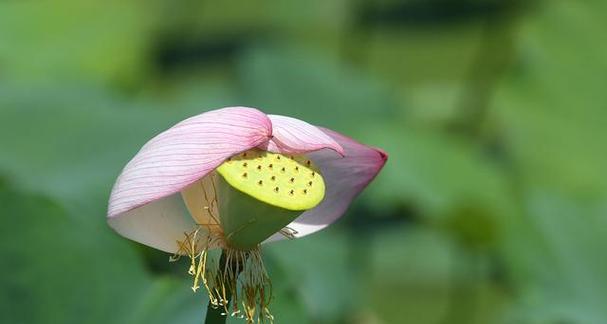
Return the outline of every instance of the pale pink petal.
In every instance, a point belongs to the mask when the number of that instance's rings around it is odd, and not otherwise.
[[[177,192],[204,176],[222,163],[225,159],[238,153],[260,145],[271,137],[271,122],[264,113],[252,108],[230,107],[207,112],[185,120],[158,135],[145,144],[132,160],[125,167],[114,185],[109,203],[108,217],[113,217],[144,204]]]
[[[320,169],[324,177],[327,191],[324,200],[315,208],[305,212],[287,226],[297,231],[296,237],[302,237],[313,233],[326,227],[343,215],[352,201],[376,176],[382,168],[387,160],[387,154],[382,150],[366,146],[340,134],[328,129],[320,128],[329,135],[343,147],[345,157],[340,157],[330,151],[325,150],[309,153],[308,155]],[[266,241],[271,241],[283,239],[282,235],[276,234]]]
[[[113,229],[121,235],[132,240],[169,253],[176,253],[178,247],[177,240],[184,240],[184,233],[191,233],[196,227],[194,220],[190,215],[186,207],[180,194],[176,193],[162,199],[156,200],[142,206],[123,213],[116,217],[109,218],[108,223]]]
[[[343,156],[344,152],[343,148],[330,136],[315,126],[297,119],[289,117],[277,115],[268,115],[272,123],[273,131],[273,138],[266,144],[262,145],[262,148],[272,152],[290,154],[306,153],[326,148],[332,149]]]
[[[156,201],[174,194],[208,174],[229,157],[267,142],[272,134],[271,122],[264,113],[252,108],[238,107],[230,107],[204,113],[185,120],[158,135],[145,144],[132,160],[125,167],[115,183],[109,201],[108,214],[110,226],[126,237],[137,240],[141,236],[149,237],[150,233],[145,233],[148,229],[169,228],[173,218],[178,224],[174,225],[180,232],[183,228],[174,214],[182,215],[182,211],[172,208],[176,205]],[[155,242],[152,246],[164,249],[159,242]],[[148,206],[152,201],[157,203]],[[174,238],[167,233],[166,237]]]

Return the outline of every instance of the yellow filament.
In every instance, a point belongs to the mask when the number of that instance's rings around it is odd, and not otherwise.
[[[191,263],[188,273],[193,276],[193,283],[192,290],[197,291],[200,287],[201,282],[208,294],[210,304],[216,308],[222,308],[223,313],[233,316],[241,316],[246,319],[248,323],[273,323],[273,317],[268,308],[271,298],[271,283],[262,259],[260,246],[247,251],[231,248],[223,244],[223,238],[207,231],[199,226],[193,232],[184,234],[185,238],[178,242],[179,250],[170,260],[175,262],[182,255],[189,256]],[[206,266],[210,263],[217,265],[217,259],[209,260],[209,246],[216,246],[222,245],[225,256],[225,262],[222,267],[212,267]],[[228,309],[231,298],[232,310]]]

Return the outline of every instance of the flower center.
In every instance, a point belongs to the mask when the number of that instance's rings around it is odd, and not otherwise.
[[[262,261],[260,244],[276,232],[290,237],[294,234],[285,227],[304,211],[316,207],[325,196],[325,184],[322,175],[311,160],[302,155],[289,156],[253,149],[231,157],[210,174],[184,189],[181,193],[187,207],[198,226],[192,233],[187,233],[184,240],[178,242],[179,248],[176,256],[187,255],[191,260],[190,273],[194,278],[194,291],[202,284],[206,289],[213,306],[223,308],[226,313],[238,314],[242,310],[249,323],[255,318],[273,320],[267,307],[271,298],[270,281]],[[222,259],[215,258],[208,252],[217,246],[222,249]],[[233,306],[229,311],[228,304]]]
[[[225,240],[227,244],[237,249],[246,250],[254,248],[263,241],[284,228],[305,210],[310,209],[318,205],[324,197],[325,189],[324,181],[318,170],[309,159],[304,156],[287,156],[254,149],[242,153],[231,158],[217,168],[218,180],[219,220],[225,236]]]
[[[313,162],[302,155],[290,156],[254,149],[231,158],[220,166],[216,171],[233,187],[265,203],[281,208],[297,211],[311,209],[320,203],[324,197],[325,191],[324,180]]]

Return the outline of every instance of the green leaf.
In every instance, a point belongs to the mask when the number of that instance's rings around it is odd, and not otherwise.
[[[394,226],[376,233],[370,241],[366,275],[361,282],[367,309],[377,321],[391,322],[396,320],[407,323],[436,323],[444,321],[451,323],[492,323],[500,316],[502,307],[509,302],[504,291],[491,278],[490,260],[486,256],[462,249],[456,242],[435,229],[418,225],[416,226]]]
[[[133,1],[112,1],[113,5],[86,3],[70,0],[37,2],[9,1],[0,2],[0,46],[0,66],[3,72],[1,79],[17,81],[50,83],[59,80],[72,80],[109,83],[117,81],[123,85],[133,82],[139,78],[145,65],[145,50],[148,43],[153,11],[145,10],[146,6]]]
[[[347,311],[356,305],[357,288],[350,261],[351,252],[348,245],[349,239],[341,233],[333,230],[328,230],[313,236],[295,240],[287,240],[264,246],[264,251],[273,262],[273,269],[278,269],[278,273],[284,273],[284,277],[274,276],[274,271],[271,272],[273,282],[277,282],[281,286],[277,290],[276,299],[286,298],[288,301],[295,294],[305,309],[307,314],[306,318],[315,320],[311,322],[333,322],[343,317]],[[283,320],[277,317],[277,321]]]
[[[510,204],[504,172],[490,157],[483,155],[474,144],[442,134],[393,123],[370,126],[367,137],[373,143],[390,153],[389,160],[372,189],[372,203],[375,208],[381,210],[382,206],[395,206],[406,203],[414,204],[414,208],[418,209],[429,217],[439,219],[460,208],[472,205],[496,213],[500,209],[505,208]]]
[[[544,5],[537,14],[523,21],[521,28],[521,51],[520,59],[507,80],[499,90],[494,102],[494,116],[501,126],[507,149],[513,152],[516,165],[527,183],[532,186],[553,187],[571,194],[583,196],[607,193],[607,179],[604,175],[604,167],[607,163],[607,151],[604,146],[606,137],[604,127],[607,122],[607,111],[604,104],[607,100],[607,94],[604,90],[604,75],[607,71],[607,46],[603,40],[603,32],[607,27],[604,17],[605,3],[598,1],[582,2],[556,2]]]
[[[604,248],[607,244],[607,200],[599,203],[576,201],[568,197],[546,191],[538,191],[527,194],[527,223],[532,226],[531,237],[525,236],[518,239],[531,244],[526,244],[524,249],[512,247],[510,260],[515,282],[520,289],[520,300],[511,316],[523,322],[539,323],[560,321],[578,323],[600,323],[607,317],[604,302],[607,298],[607,260],[604,256]]]
[[[312,52],[297,48],[287,47],[285,48],[259,48],[247,52],[240,61],[240,76],[243,81],[247,102],[268,112],[296,117],[312,123],[340,131],[353,136],[360,134],[368,122],[387,119],[396,116],[396,107],[384,85],[379,81],[370,79],[362,73]]]
[[[46,198],[26,196],[4,188],[0,192],[0,203],[7,216],[0,230],[0,255],[4,256],[0,268],[2,292],[1,313],[7,323],[42,323],[51,321],[65,323],[110,323],[124,317],[137,301],[150,279],[144,272],[139,259],[125,242],[115,241],[108,231],[100,233],[70,218],[61,207]]]
[[[141,259],[130,244],[113,233],[105,226],[101,227],[69,215],[59,204],[41,196],[31,196],[16,192],[5,184],[0,184],[0,203],[6,216],[0,229],[0,251],[3,261],[0,265],[0,289],[4,292],[0,297],[0,317],[2,322],[9,323],[165,323],[177,318],[182,323],[199,323],[204,314],[206,299],[204,294],[194,295],[189,288],[189,283],[171,278],[154,278],[144,267]]]

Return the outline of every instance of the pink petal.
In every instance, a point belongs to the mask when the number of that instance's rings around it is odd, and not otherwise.
[[[107,219],[109,224],[117,233],[132,240],[169,253],[176,253],[178,247],[177,240],[183,240],[184,234],[192,232],[196,227],[194,220],[190,215],[186,207],[180,194],[174,194],[167,197],[153,201],[140,207],[122,213],[118,216]]]
[[[146,219],[141,211],[127,212],[178,192],[194,182],[200,179],[220,165],[227,158],[241,152],[258,146],[268,141],[272,134],[272,123],[265,114],[256,109],[243,107],[230,107],[207,112],[185,120],[158,135],[145,144],[132,160],[125,167],[115,183],[110,198],[108,210],[109,224],[120,233],[124,234],[119,225],[140,223],[141,229],[149,225],[144,223],[156,218]],[[163,205],[163,216],[174,212]],[[127,217],[131,219],[118,221],[113,219]],[[147,213],[155,213],[147,208]]]
[[[344,152],[343,148],[330,136],[315,126],[297,119],[289,117],[277,115],[268,115],[272,123],[273,131],[273,138],[266,144],[261,147],[264,149],[273,152],[289,154],[305,153],[319,150],[325,148],[331,149],[343,156]]]
[[[158,135],[145,144],[137,154],[125,167],[115,183],[110,199],[108,216],[113,217],[149,202],[169,195],[178,191],[199,179],[217,167],[227,158],[245,150],[255,147],[267,141],[271,135],[271,123],[265,114],[255,109],[239,107],[231,107],[208,112],[186,119]]]
[[[313,233],[326,227],[343,215],[352,201],[375,177],[386,163],[388,156],[384,151],[361,144],[332,130],[321,128],[324,132],[330,136],[343,147],[345,155],[342,159],[329,151],[325,150],[309,153],[309,156],[320,169],[324,177],[327,189],[323,202],[313,209],[306,211],[288,226],[297,231],[296,237],[302,237]],[[277,234],[266,241],[271,241],[283,239],[283,235]]]

